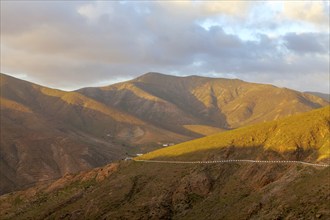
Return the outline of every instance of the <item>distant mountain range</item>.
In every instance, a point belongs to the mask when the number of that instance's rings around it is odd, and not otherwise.
[[[311,92],[308,91],[304,93],[315,95],[313,96],[317,96],[324,99],[324,100],[328,100],[326,101],[330,102],[330,94],[323,93],[317,92]]]
[[[189,140],[255,123],[272,120],[326,106],[329,102],[314,95],[263,84],[248,83],[240,80],[207,78],[198,76],[178,77],[155,73],[148,73],[133,80],[104,87],[96,88],[86,88],[71,92],[66,92],[41,86],[1,74],[1,130],[0,193],[20,189],[36,182],[49,180],[60,177],[68,173],[72,173],[104,165],[114,160],[160,148],[165,144],[178,143]]]
[[[206,125],[219,128],[230,129],[253,123],[264,121],[269,121],[299,112],[304,112],[327,105],[329,102],[316,96],[284,88],[280,88],[270,85],[251,83],[236,79],[221,79],[196,76],[180,77],[166,75],[158,73],[148,73],[133,80],[105,87],[97,88],[86,88],[76,91],[109,106],[114,107],[163,128],[185,135],[193,135],[194,129],[189,128],[190,125]]]
[[[288,163],[233,163],[211,164],[171,164],[123,161],[78,174],[68,175],[50,184],[40,184],[39,186],[0,197],[0,216],[4,219],[139,219],[204,219],[208,220],[219,219],[329,219],[329,183],[330,167],[317,168],[300,164]],[[141,156],[136,159],[183,161],[237,159],[268,160],[295,160],[329,164],[330,148],[330,106],[273,121],[243,127],[161,149]]]

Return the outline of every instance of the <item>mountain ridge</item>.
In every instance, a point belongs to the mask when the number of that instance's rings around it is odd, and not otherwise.
[[[315,96],[317,96],[329,102],[330,102],[330,93],[323,93],[317,92],[307,91],[303,93],[311,94]]]
[[[90,88],[69,92],[49,88],[1,74],[0,78],[1,100],[1,148],[2,162],[1,178],[6,180],[0,184],[0,193],[19,189],[24,185],[59,177],[69,173],[101,166],[114,160],[123,158],[128,154],[144,153],[161,147],[165,145],[174,144],[261,121],[267,121],[327,105],[323,99],[291,90],[277,88],[273,86],[248,83],[240,80],[222,79],[216,79],[195,76],[181,77],[169,76],[162,74],[150,73],[129,81],[99,88]]]
[[[60,177],[66,174],[104,165],[116,159],[123,158],[129,152],[140,152],[141,148],[134,148],[130,142],[137,144],[161,141],[165,141],[171,137],[177,141],[187,140],[188,138],[153,126],[135,117],[99,103],[78,93],[55,90],[10,77],[1,74],[1,162],[0,178],[1,176],[0,193],[11,191],[36,182]]]
[[[77,91],[87,96],[95,99],[109,106],[113,106],[152,123],[156,123],[157,119],[152,118],[151,107],[159,111],[159,106],[162,106],[163,114],[167,114],[167,119],[174,123],[176,118],[180,118],[181,122],[176,123],[176,127],[181,127],[179,132],[185,133],[184,125],[197,124],[204,120],[205,125],[213,126],[225,129],[238,127],[243,125],[255,123],[264,120],[271,120],[291,114],[294,112],[304,112],[315,108],[324,106],[328,104],[325,100],[311,95],[284,88],[279,88],[272,85],[252,83],[248,83],[241,80],[233,79],[228,79],[200,77],[192,77],[196,80],[191,80],[191,77],[186,77],[168,76],[164,74],[156,73],[147,73],[135,79],[125,82],[98,88],[86,88]],[[166,121],[162,121],[163,128],[171,129],[171,125],[166,125]],[[145,106],[147,106],[143,112],[136,110]],[[283,109],[292,109],[290,112]]]

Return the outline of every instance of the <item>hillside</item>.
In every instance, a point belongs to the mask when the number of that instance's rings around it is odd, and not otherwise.
[[[330,101],[330,94],[328,93],[329,94],[317,92],[310,92],[309,91],[305,92],[305,93],[313,95],[321,98],[328,101],[329,103]]]
[[[109,106],[115,107],[121,110],[160,127],[185,135],[199,137],[197,134],[186,126],[192,126],[201,125],[225,129],[230,129],[259,122],[268,121],[294,114],[300,112],[305,112],[310,110],[328,105],[330,103],[323,99],[315,96],[284,88],[280,88],[270,85],[251,83],[236,79],[211,78],[195,76],[181,77],[172,76],[156,73],[148,73],[133,80],[104,87],[98,88],[86,88],[76,91]]]
[[[66,174],[101,166],[118,159],[125,157],[127,153],[132,154],[143,151],[142,147],[136,147],[142,144],[146,144],[150,147],[144,150],[149,150],[156,145],[148,143],[165,142],[170,139],[177,143],[189,138],[153,126],[135,117],[105,105],[75,92],[66,92],[44,87],[1,74],[1,145],[0,194],[26,187],[36,182],[49,180],[60,177]]]
[[[163,144],[178,143],[216,133],[244,125],[272,119],[325,106],[327,102],[315,96],[267,85],[249,83],[239,80],[217,79],[193,76],[187,77],[177,77],[154,73],[149,73],[130,81],[99,88],[86,88],[78,91],[68,92],[48,88],[2,74],[0,75],[1,103],[1,162],[0,176],[2,180],[0,186],[0,194],[23,188],[39,181],[45,181],[60,177],[66,174],[101,166],[114,160],[160,148]]]
[[[251,148],[260,147],[264,150],[271,150],[280,153],[297,153],[309,155],[311,160],[315,159],[319,160],[330,157],[330,105],[323,108],[277,120],[248,126],[225,132],[186,142],[173,146],[154,151],[139,157],[139,159],[170,158],[184,157],[186,155],[194,155],[194,158],[204,159],[205,155],[203,152],[215,150],[221,150],[228,147],[235,148]],[[243,157],[246,155],[241,155],[238,157]]]
[[[168,140],[168,136],[173,136],[174,140],[188,138],[176,135],[170,132],[155,127],[135,117],[116,109],[98,102],[76,92],[66,92],[48,88],[10,77],[1,74],[1,97],[25,106],[30,109],[35,113],[43,115],[51,120],[63,122],[74,128],[101,138],[110,137],[110,139],[114,137],[127,143],[131,142],[138,143],[150,143],[149,136],[155,135],[151,139],[152,142],[162,139]]]
[[[156,219],[300,219],[330,219],[329,201],[330,187],[329,183],[330,167],[322,168],[293,164],[228,163],[220,164],[172,164],[150,163],[131,161],[123,161],[100,168],[74,175],[68,175],[50,184],[43,184],[27,190],[0,196],[0,214],[3,219]],[[233,159],[240,158],[274,160],[292,159],[307,161],[313,161],[319,159],[324,163],[329,155],[329,122],[330,106],[324,108],[275,121],[245,127],[159,150],[140,157],[145,159],[162,158],[169,160],[185,160],[190,161],[198,159],[208,160],[218,158]],[[272,143],[288,143],[288,149],[270,147]],[[291,141],[297,143],[300,148],[296,149],[291,148]],[[307,139],[310,144],[304,144]]]

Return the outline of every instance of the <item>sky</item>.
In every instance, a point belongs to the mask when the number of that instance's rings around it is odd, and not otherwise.
[[[58,0],[50,1],[6,1],[1,1],[1,72],[26,80],[54,88],[69,90],[92,86],[102,86],[134,78],[147,72],[156,72],[179,76],[196,75],[225,78],[237,78],[251,82],[267,83],[303,91],[315,91],[329,93],[329,1],[62,1]]]

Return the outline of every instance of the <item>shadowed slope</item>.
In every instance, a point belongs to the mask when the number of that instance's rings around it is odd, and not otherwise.
[[[6,192],[23,187],[38,181],[43,181],[58,178],[67,173],[77,172],[106,164],[113,160],[125,157],[126,153],[136,153],[142,151],[137,145],[168,141],[179,142],[189,138],[153,126],[135,117],[103,104],[75,92],[66,92],[44,87],[1,74],[1,98],[1,167],[0,174],[1,180],[0,193]],[[143,150],[154,149],[155,144]],[[127,146],[132,144],[134,147]]]

